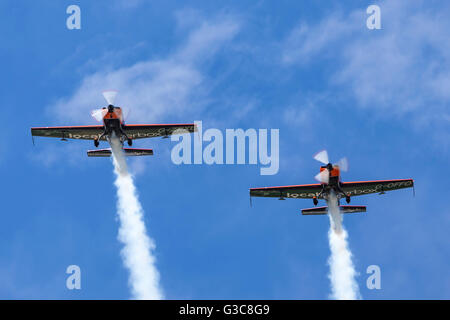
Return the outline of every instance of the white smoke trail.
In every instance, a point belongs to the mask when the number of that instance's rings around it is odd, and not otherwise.
[[[355,279],[356,272],[351,259],[352,255],[347,242],[348,235],[342,223],[342,216],[339,207],[337,198],[335,194],[331,193],[328,201],[330,224],[330,229],[328,234],[331,253],[331,255],[328,261],[330,268],[330,272],[329,276],[331,283],[332,292],[331,297],[338,300],[352,300],[359,299],[360,295],[358,285]]]
[[[117,205],[120,224],[118,239],[125,245],[121,253],[125,266],[129,269],[130,275],[129,281],[134,299],[163,299],[162,289],[159,286],[159,273],[156,268],[155,263],[155,258],[152,253],[155,249],[155,245],[152,239],[148,237],[143,219],[143,210],[137,196],[136,189],[134,185],[132,177],[129,173],[123,152],[121,143],[117,138],[113,137],[110,142],[111,142],[116,179],[115,184],[117,188],[118,203]]]

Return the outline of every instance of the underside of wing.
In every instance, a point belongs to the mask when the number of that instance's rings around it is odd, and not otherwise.
[[[187,133],[196,132],[197,128],[195,124],[150,124],[136,125],[124,125],[124,130],[127,135],[132,139],[137,139],[157,137],[168,137],[169,135]]]
[[[49,137],[59,138],[64,139],[74,139],[93,140],[103,133],[103,126],[97,125],[91,126],[72,126],[50,127],[37,127],[31,128],[31,132],[32,136]],[[106,140],[105,136],[100,140]]]
[[[389,191],[406,188],[410,188],[414,186],[414,179],[398,179],[396,180],[383,180],[371,181],[349,182],[343,182],[341,186],[344,192],[351,196],[355,196],[373,193],[378,193],[382,194]]]
[[[288,198],[312,198],[317,197],[322,189],[322,184],[309,184],[307,185],[303,185],[283,186],[275,187],[253,188],[250,189],[250,196],[259,197],[265,197]]]

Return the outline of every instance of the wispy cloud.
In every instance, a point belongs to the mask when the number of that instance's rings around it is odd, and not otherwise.
[[[355,12],[350,15],[354,18],[350,20],[346,17],[341,12],[337,12],[313,25],[309,25],[305,22],[302,22],[291,31],[288,37],[284,40],[282,56],[282,62],[286,64],[300,64],[305,65],[318,57],[322,57],[328,53],[331,57],[336,55],[335,50],[328,50],[330,47],[335,46],[342,42],[343,38],[347,37],[357,29],[362,27],[357,24]]]
[[[444,12],[449,12],[450,6],[447,2],[442,2],[433,8],[428,7],[424,1],[384,1],[380,3],[382,22],[382,30],[368,30],[364,24],[368,16],[364,10],[356,10],[347,14],[335,13],[314,24],[309,25],[302,23],[293,30],[285,41],[282,56],[282,62],[287,65],[299,65],[303,66],[312,61],[323,61],[319,59],[330,59],[335,66],[331,69],[330,83],[352,96],[358,107],[379,110],[386,114],[400,116],[413,113],[416,124],[425,125],[444,121],[447,125],[449,116],[447,106],[450,101],[450,45],[448,39],[448,33],[450,22]]]
[[[47,168],[51,168],[56,165],[62,163],[74,167],[79,167],[80,163],[87,159],[86,150],[86,146],[78,143],[62,142],[57,145],[53,144],[45,144],[40,138],[36,138],[36,145],[28,155],[30,160],[39,164],[39,165],[43,165]]]
[[[194,115],[205,106],[201,102],[208,90],[209,82],[203,70],[206,62],[215,55],[217,51],[234,37],[240,28],[237,20],[230,16],[221,15],[214,18],[199,20],[190,30],[184,42],[170,55],[164,58],[143,60],[130,66],[115,69],[99,70],[84,77],[80,85],[71,96],[62,98],[49,107],[50,111],[58,117],[60,121],[85,122],[90,110],[105,104],[101,97],[101,92],[106,89],[114,89],[119,91],[117,103],[125,108],[132,108],[128,121],[140,122],[155,121],[164,121],[166,116],[170,115],[172,120],[188,115]],[[177,18],[179,24],[183,24],[183,14],[178,13]]]
[[[116,0],[114,4],[117,9],[134,9],[142,5],[145,2],[142,0]]]

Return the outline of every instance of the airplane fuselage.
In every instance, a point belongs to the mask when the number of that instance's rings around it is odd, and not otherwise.
[[[338,200],[344,197],[346,198],[347,203],[350,203],[350,197],[342,190],[340,178],[340,171],[339,166],[330,164],[328,164],[320,167],[320,172],[327,170],[328,172],[328,183],[322,182],[322,190],[319,197],[321,197],[328,202],[331,192],[334,192]],[[316,206],[317,203],[317,198],[314,198],[313,201]]]
[[[105,112],[103,116],[104,131],[98,139],[94,141],[95,146],[99,146],[98,140],[104,137],[109,141],[114,135],[123,143],[126,139],[128,142],[129,147],[132,145],[132,141],[127,135],[123,129],[123,125],[124,123],[122,111],[120,107],[116,107],[112,105],[107,106],[109,107],[102,108]]]
[[[105,135],[110,138],[114,134],[118,137],[120,138],[122,136],[123,128],[122,130],[122,125],[119,119],[104,119],[104,125]]]

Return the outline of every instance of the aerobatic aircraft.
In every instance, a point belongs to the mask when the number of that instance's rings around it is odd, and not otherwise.
[[[334,194],[340,208],[341,213],[347,213],[366,212],[366,206],[340,205],[340,199],[345,197],[347,204],[350,203],[351,197],[373,193],[383,194],[387,191],[414,187],[413,179],[380,180],[370,181],[342,182],[340,176],[340,171],[348,171],[348,162],[346,158],[341,159],[337,164],[329,163],[327,150],[323,150],[315,155],[314,158],[325,165],[320,167],[320,172],[314,177],[321,183],[311,184],[271,187],[255,188],[250,188],[250,197],[270,197],[279,198],[279,200],[285,200],[285,198],[304,199],[312,199],[315,206],[317,205],[319,199],[324,199],[328,204]],[[302,215],[320,215],[327,214],[328,210],[328,206],[302,209]]]
[[[118,138],[122,144],[126,141],[131,147],[133,140],[146,138],[159,137],[167,138],[169,135],[181,133],[193,132],[197,131],[195,124],[125,124],[123,113],[121,108],[113,105],[116,94],[116,91],[105,91],[103,94],[109,106],[92,111],[91,115],[98,121],[102,121],[102,125],[72,126],[46,127],[35,127],[31,128],[32,137],[36,136],[60,138],[63,142],[72,139],[93,140],[95,147],[99,146],[100,141],[107,141],[110,143],[114,136]],[[140,156],[153,155],[153,149],[127,148],[123,148],[125,156]],[[90,157],[109,157],[112,153],[111,148],[104,149],[88,150],[86,154]]]

